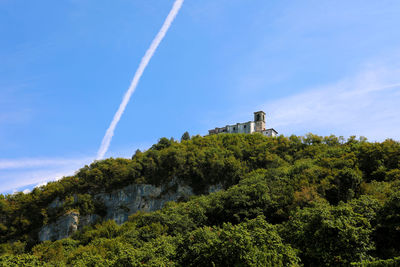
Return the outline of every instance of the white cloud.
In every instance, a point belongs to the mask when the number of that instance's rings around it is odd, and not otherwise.
[[[30,158],[8,159],[0,159],[0,193],[12,193],[22,191],[25,193],[35,187],[39,187],[46,184],[51,181],[55,181],[60,179],[63,177],[72,175],[81,168],[93,162],[95,158],[94,156],[90,157],[86,156],[87,157],[63,158]],[[110,151],[110,157],[123,157],[130,158],[137,148],[141,149],[143,151],[149,148],[152,144],[148,143],[141,143],[139,144],[129,144],[118,150]]]
[[[76,159],[76,158],[71,159],[65,158],[52,159],[40,158],[33,158],[11,159],[0,159],[0,170],[16,169],[27,168],[41,167],[48,166],[46,167],[53,166],[68,166],[72,165],[81,164],[88,161],[93,160],[93,158],[86,157],[88,158],[80,158]]]
[[[385,67],[370,65],[367,69],[351,77],[330,85],[323,86],[281,99],[269,102],[261,107],[268,112],[270,119],[267,124],[285,135],[296,134],[303,134],[310,132],[323,135],[332,133],[338,135],[364,135],[370,140],[383,140],[387,138],[400,139],[400,68],[391,66]]]
[[[87,164],[89,164],[93,161],[93,157],[81,157],[83,158],[47,159],[20,159],[8,160],[4,159],[0,160],[0,193],[9,193],[14,191],[18,191],[22,187],[27,187],[31,185],[28,190],[34,187],[46,184],[47,182],[57,180],[65,176],[73,175],[78,170]],[[23,188],[24,192],[27,188]]]
[[[31,192],[31,190],[30,189],[26,189],[22,191],[24,194],[27,194]]]

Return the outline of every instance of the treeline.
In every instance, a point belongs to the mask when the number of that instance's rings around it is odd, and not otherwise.
[[[164,138],[145,152],[138,151],[129,159],[106,159],[84,167],[74,175],[35,189],[29,194],[19,193],[0,197],[0,266],[21,265],[30,266],[61,266],[65,265],[82,266],[221,266],[349,266],[396,266],[400,261],[400,143],[389,139],[380,143],[372,143],[363,138],[322,137],[314,135],[269,138],[258,134],[220,134],[203,137],[183,138],[180,142]],[[186,202],[170,203],[160,211],[133,214],[127,223],[120,226],[111,221],[103,222],[78,232],[70,238],[53,242],[48,241],[38,244],[37,233],[41,226],[72,210],[77,210],[82,214],[104,214],[102,204],[92,200],[94,194],[119,188],[134,183],[164,184],[177,179],[191,186],[198,195]],[[225,190],[207,195],[202,195],[210,185],[221,184]],[[54,199],[63,200],[62,206],[48,207]]]

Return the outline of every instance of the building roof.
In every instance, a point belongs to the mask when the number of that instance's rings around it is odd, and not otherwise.
[[[271,130],[275,132],[277,135],[278,133],[275,129],[271,128],[264,130],[267,131]]]

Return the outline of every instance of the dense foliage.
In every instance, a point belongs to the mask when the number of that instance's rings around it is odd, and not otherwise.
[[[314,135],[269,138],[258,134],[224,134],[202,137],[191,137],[185,133],[180,142],[164,138],[145,152],[137,151],[131,159],[109,159],[95,162],[81,169],[74,175],[35,189],[29,194],[19,193],[0,197],[0,266],[22,265],[27,266],[165,266],[347,266],[397,266],[400,260],[400,143],[389,139],[380,143],[367,142],[365,138],[322,137]],[[41,226],[72,210],[76,210],[81,214],[104,214],[104,207],[92,198],[95,193],[113,190],[132,183],[165,184],[177,178],[193,188],[197,195],[186,201],[168,203],[162,210],[147,213],[141,212],[131,215],[129,221],[120,226],[112,221],[104,221],[76,233],[68,239],[38,243],[37,234]],[[225,190],[205,195],[208,185],[222,185]],[[56,199],[63,201],[61,206],[49,205]]]

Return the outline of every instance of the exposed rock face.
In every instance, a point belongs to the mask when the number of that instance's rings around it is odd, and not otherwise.
[[[44,225],[39,233],[39,239],[40,241],[51,240],[56,240],[68,237],[78,229],[79,217],[79,213],[77,212],[69,212],[69,213],[59,218],[56,222],[49,225]]]
[[[138,185],[134,184],[119,190],[116,190],[110,193],[105,193],[96,195],[95,198],[103,202],[107,208],[107,214],[105,220],[112,219],[120,224],[128,220],[128,216],[139,211],[152,211],[160,209],[164,206],[166,202],[175,201],[182,197],[193,195],[192,188],[185,186],[179,186],[175,192],[166,191],[166,188],[162,187],[157,187],[150,185]]]
[[[219,191],[223,189],[223,185],[221,184],[215,184],[217,185],[213,185],[209,186],[208,191],[208,193],[213,193]]]
[[[93,224],[101,220],[101,216],[100,216],[96,214],[91,214],[87,215],[79,216],[78,230],[80,230],[85,226]]]
[[[175,180],[167,185],[158,187],[146,184],[135,184],[127,186],[121,189],[115,190],[110,193],[101,193],[94,196],[95,199],[104,203],[106,210],[105,220],[111,219],[121,224],[128,220],[128,216],[139,211],[154,211],[162,208],[166,202],[175,201],[193,195],[193,191],[191,187],[177,184]],[[71,212],[59,218],[56,222],[43,226],[39,233],[39,241],[63,239],[69,236],[76,231],[86,225],[92,224],[102,218],[95,214],[80,216],[78,212]],[[57,198],[48,206],[52,208],[61,207],[64,203]],[[208,190],[212,192],[218,190],[221,186],[216,186]]]

